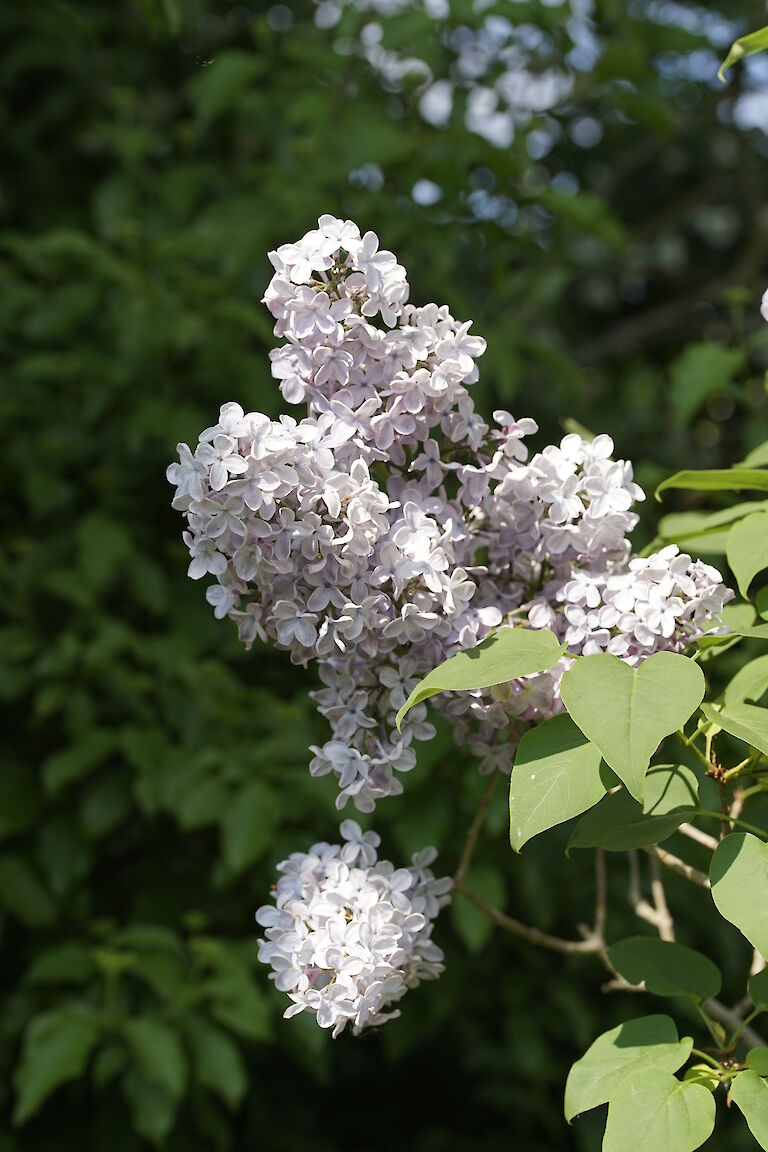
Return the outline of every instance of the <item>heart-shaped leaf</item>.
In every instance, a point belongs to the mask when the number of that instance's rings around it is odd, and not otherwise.
[[[644,982],[648,992],[660,996],[686,996],[701,1002],[717,995],[721,987],[721,975],[715,964],[702,954],[688,947],[649,936],[634,936],[618,942],[608,949],[610,960],[619,973],[632,984]]]
[[[693,1152],[708,1139],[714,1129],[716,1108],[712,1092],[701,1083],[679,1080],[662,1068],[653,1066],[626,1077],[610,1103],[605,1134],[602,1146],[603,1152]]]
[[[582,657],[564,674],[561,686],[561,697],[571,717],[590,741],[598,747],[603,757],[636,799],[642,800],[644,780],[651,757],[664,738],[683,726],[702,701],[705,687],[704,675],[696,663],[679,654],[661,652],[652,655],[635,669],[617,657],[606,653]]]
[[[728,536],[726,551],[728,563],[736,578],[741,595],[747,600],[750,582],[759,572],[768,567],[768,512],[763,511],[749,516],[738,522],[731,529]]]
[[[572,1066],[567,1079],[565,1093],[565,1116],[569,1122],[578,1114],[589,1110],[609,1101],[628,1073],[634,1075],[653,1066],[670,1074],[681,1068],[691,1053],[693,1042],[689,1036],[679,1041],[675,1022],[667,1015],[651,1015],[625,1022],[598,1037],[583,1056]]]
[[[730,1096],[742,1112],[753,1136],[762,1149],[768,1149],[768,1083],[753,1069],[747,1069],[734,1077],[730,1089]]]
[[[737,927],[762,956],[768,955],[768,846],[754,835],[747,833],[734,833],[725,837],[714,852],[710,867],[710,878],[714,903],[722,916]]]
[[[469,690],[493,686],[549,669],[558,662],[566,648],[553,633],[545,629],[501,628],[479,645],[454,655],[427,674],[415,687],[397,714],[396,721],[398,730],[406,713],[418,703],[440,692]]]
[[[587,740],[568,715],[562,714],[536,726],[524,735],[520,743],[510,781],[510,841],[516,852],[532,837],[591,808],[605,793],[606,787],[601,770],[602,759],[599,750]]]

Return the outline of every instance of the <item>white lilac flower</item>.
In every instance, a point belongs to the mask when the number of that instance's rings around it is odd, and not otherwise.
[[[492,431],[475,411],[469,391],[486,344],[442,305],[409,305],[406,273],[373,233],[362,234],[353,222],[323,215],[308,236],[269,255],[276,270],[264,296],[283,344],[271,353],[272,371],[287,402],[306,405],[305,418],[247,413],[237,403],[226,403],[193,452],[184,444],[167,474],[176,491],[172,505],[185,516],[191,578],[214,577],[206,595],[217,617],[229,616],[246,646],[264,639],[287,651],[298,665],[315,661],[323,687],[313,697],[330,726],[330,739],[313,750],[312,774],[334,773],[339,786],[338,803],[370,812],[381,798],[403,791],[398,776],[415,766],[414,742],[431,737],[425,705],[411,711],[402,735],[395,729],[394,716],[418,679],[455,652],[483,641],[496,627],[517,621],[553,630],[575,652],[609,651],[633,663],[660,649],[678,650],[717,626],[716,616],[729,596],[716,570],[666,548],[656,557],[632,558],[627,536],[638,521],[632,505],[643,498],[627,462],[614,460],[610,436],[587,441],[574,433],[532,455],[527,445],[537,425],[499,409]],[[510,743],[498,751],[500,733],[560,711],[559,682],[567,661],[555,669],[490,692],[438,695],[433,702],[485,764],[511,764]]]
[[[287,993],[291,1002],[284,1014],[286,1018],[305,1011],[315,1014],[319,1027],[331,1029],[335,1038],[349,1025],[355,1034],[400,1015],[394,1005],[423,980],[436,978],[443,970],[443,952],[431,941],[433,923],[440,909],[450,901],[451,879],[436,879],[430,868],[437,854],[431,848],[414,855],[410,867],[396,869],[390,862],[377,859],[378,834],[362,831],[357,823],[348,819],[341,824],[342,844],[314,843],[308,853],[294,853],[277,867],[281,874],[274,891],[274,903],[261,907],[255,916],[265,935],[259,942],[259,960],[271,966],[276,988]]]

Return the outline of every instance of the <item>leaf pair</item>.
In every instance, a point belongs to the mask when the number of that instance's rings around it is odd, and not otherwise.
[[[609,798],[611,811],[596,817],[608,816],[607,824],[626,825],[645,822],[641,843],[656,843],[674,831],[687,817],[684,811],[697,803],[697,784],[673,766],[667,768],[667,776],[655,780],[666,790],[675,785],[668,774],[677,772],[677,788],[672,796],[655,791],[646,811],[660,818],[649,840],[644,838],[651,830],[651,822],[641,820],[643,814],[629,797],[642,802],[651,757],[664,738],[683,726],[704,698],[704,677],[698,665],[680,654],[656,653],[635,669],[610,653],[581,657],[563,676],[560,694],[570,716],[555,717],[526,734],[520,744],[510,783],[510,834],[512,846],[518,851],[533,835],[593,808],[613,781],[608,765],[628,790]],[[599,833],[595,843],[603,843]]]
[[[704,677],[698,665],[681,655],[664,652],[654,654],[635,669],[610,653],[579,657],[561,680],[561,696],[569,714],[541,724],[523,737],[517,754],[510,793],[511,841],[516,850],[535,835],[594,806],[614,780],[604,765],[612,769],[634,798],[641,801],[651,757],[665,737],[682,727],[704,698]],[[485,642],[444,662],[418,683],[397,715],[398,727],[410,708],[440,692],[470,690],[492,686],[549,669],[563,656],[564,648],[548,630],[502,628]]]
[[[604,1152],[692,1152],[708,1139],[714,1127],[715,1105],[711,1091],[699,1083],[677,1079],[673,1074],[684,1065],[691,1053],[693,1042],[690,1036],[679,1040],[674,1022],[668,1016],[654,1015],[626,1022],[599,1037],[571,1070],[566,1084],[565,1114],[569,1122],[576,1115],[605,1103],[609,1105],[603,1148]]]

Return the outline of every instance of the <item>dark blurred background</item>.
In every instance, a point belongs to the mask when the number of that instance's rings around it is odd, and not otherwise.
[[[308,745],[327,738],[307,696],[314,678],[268,650],[244,652],[186,575],[187,557],[163,472],[179,440],[193,441],[228,399],[275,415],[284,406],[269,372],[270,318],[259,301],[270,275],[266,250],[301,236],[326,211],[371,227],[408,268],[414,302],[443,302],[489,340],[475,399],[485,413],[501,406],[540,422],[540,447],[572,425],[611,434],[647,491],[677,467],[730,465],[766,436],[768,343],[757,307],[768,278],[768,61],[757,56],[720,84],[715,71],[732,38],[766,22],[764,4],[604,0],[552,3],[322,5],[201,0],[29,0],[0,6],[0,329],[3,484],[0,831],[0,1152],[198,1150],[484,1152],[599,1148],[600,1116],[565,1127],[561,1104],[566,1069],[600,1030],[650,1008],[635,996],[604,996],[594,962],[540,954],[496,932],[458,899],[436,927],[448,959],[445,977],[407,997],[402,1018],[370,1036],[332,1040],[305,1017],[282,1023],[283,1002],[256,961],[255,908],[265,900],[278,859],[336,831],[335,785],[308,777]],[[470,882],[514,915],[570,937],[591,912],[590,854],[563,857],[568,829],[548,833],[515,858],[507,845],[504,790],[499,788]],[[482,785],[470,758],[440,733],[420,754],[402,799],[380,803],[374,821],[393,860],[433,841],[445,873],[453,870]],[[669,891],[683,938],[724,965],[727,1000],[741,997],[748,952],[735,930],[709,939],[708,895],[679,885]],[[610,937],[636,929],[626,902],[626,861],[610,857]],[[740,1117],[727,1115],[709,1146],[730,1151],[752,1146]],[[637,541],[648,541],[659,509],[649,499]],[[664,509],[697,506],[685,496]]]

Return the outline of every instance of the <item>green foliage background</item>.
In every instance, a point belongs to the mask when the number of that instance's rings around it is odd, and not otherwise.
[[[459,900],[436,930],[448,957],[445,977],[407,998],[403,1017],[372,1036],[333,1042],[304,1017],[281,1024],[282,1001],[257,963],[253,911],[266,897],[276,860],[335,832],[334,785],[307,776],[308,746],[326,737],[307,697],[313,678],[271,651],[243,652],[192,581],[164,473],[178,440],[193,440],[227,399],[275,414],[283,405],[267,367],[272,325],[259,300],[270,274],[266,250],[303,234],[323,211],[354,218],[408,267],[413,300],[445,302],[489,340],[476,399],[486,412],[499,405],[540,421],[542,443],[561,434],[566,416],[611,435],[647,490],[677,467],[728,465],[765,437],[768,348],[756,307],[766,279],[765,134],[733,127],[734,97],[761,73],[737,68],[726,90],[716,84],[718,20],[737,17],[736,33],[761,23],[761,5],[671,6],[600,0],[593,15],[601,49],[565,104],[521,129],[503,151],[466,132],[459,111],[442,131],[421,122],[413,93],[388,94],[360,59],[335,49],[365,21],[351,10],[333,33],[314,28],[311,6],[169,0],[31,0],[1,6],[0,415],[4,468],[0,690],[4,721],[0,791],[0,1152],[99,1149],[340,1150],[595,1149],[600,1119],[564,1126],[561,1104],[566,1068],[599,1031],[635,1013],[631,997],[601,995],[601,973],[587,961],[540,955],[496,934]],[[566,864],[562,829],[511,855],[501,788],[471,880],[481,894],[543,928],[569,935],[591,914],[591,864],[578,852]],[[469,758],[441,732],[421,753],[402,799],[381,804],[375,822],[393,859],[433,841],[451,871],[482,785]],[[669,889],[685,912],[685,941],[715,952],[738,999],[747,956],[736,931],[708,940],[709,896]],[[385,42],[446,70],[448,55],[423,12],[387,22]],[[571,47],[563,8],[499,2],[493,9],[542,28],[550,60],[561,63]],[[611,858],[611,936],[636,930],[626,905],[623,857]],[[737,1118],[720,1127],[711,1147],[751,1147]],[[574,143],[573,125],[587,116],[601,123],[602,138],[588,149]],[[440,203],[420,208],[410,195],[419,178],[441,186]],[[560,140],[539,160],[534,136],[545,124],[560,124]],[[471,4],[453,3],[449,23],[473,22]],[[655,509],[646,505],[641,543],[651,535]]]

